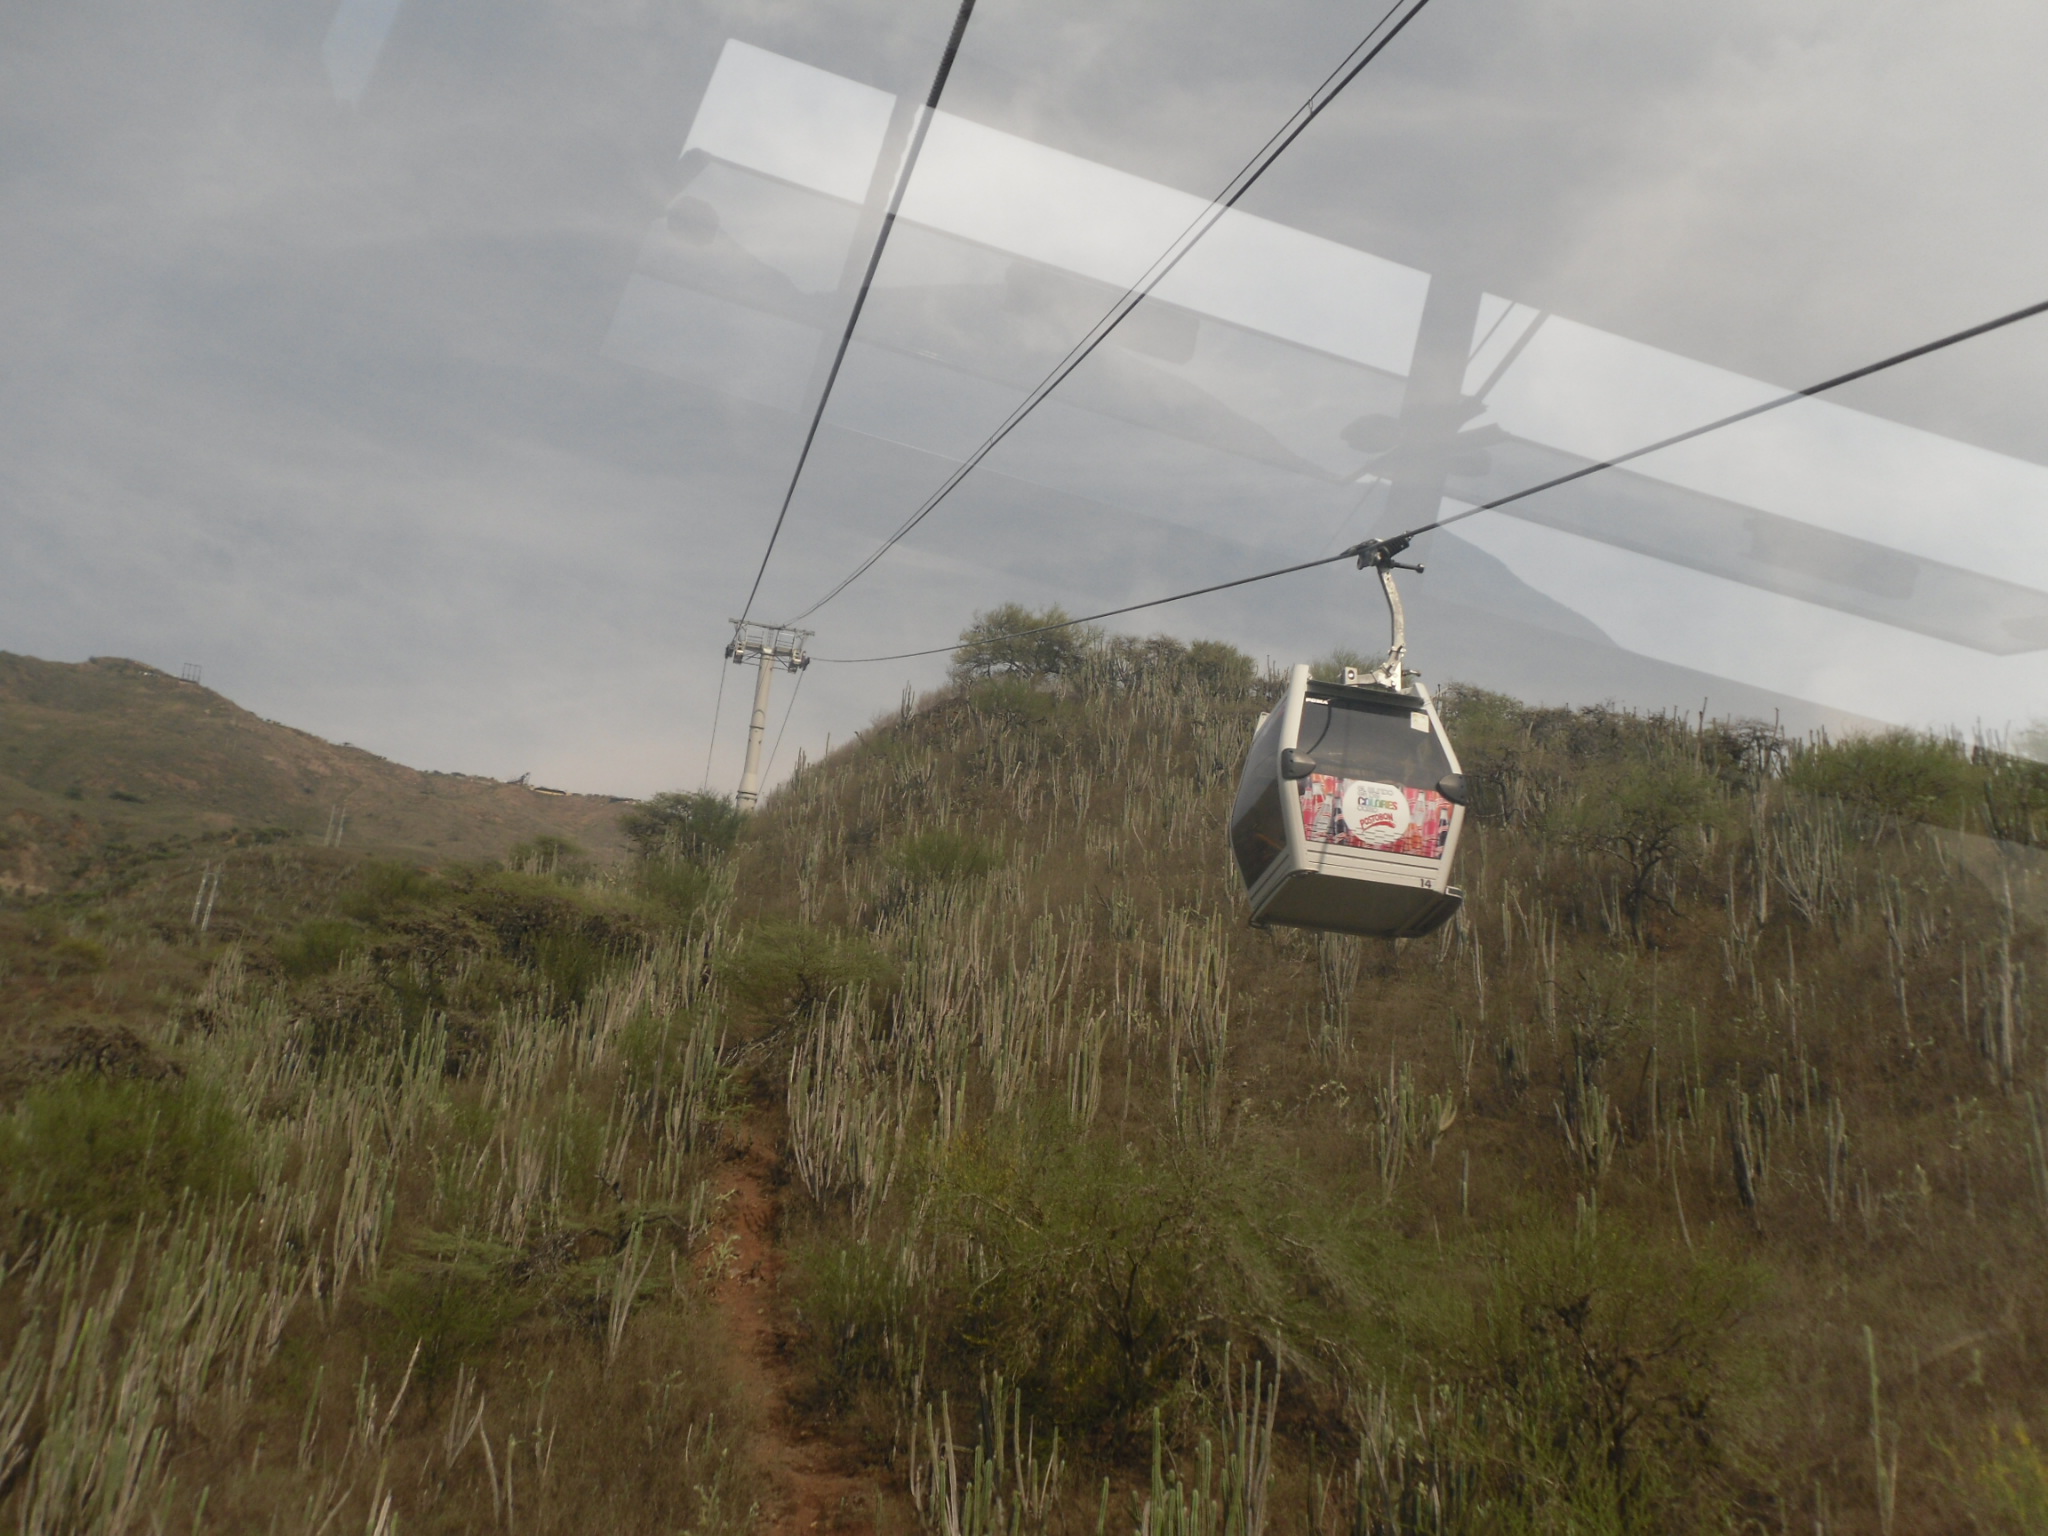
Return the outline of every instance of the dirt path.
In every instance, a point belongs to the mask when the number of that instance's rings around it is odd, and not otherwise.
[[[729,1192],[714,1245],[732,1242],[725,1274],[712,1293],[738,1341],[737,1360],[746,1389],[758,1404],[760,1431],[755,1460],[770,1482],[759,1529],[763,1536],[874,1535],[885,1492],[876,1476],[860,1469],[854,1449],[817,1433],[792,1408],[794,1374],[788,1356],[788,1330],[781,1314],[780,1286],[783,1258],[777,1243],[780,1163],[772,1130],[757,1122],[742,1129],[718,1179]]]

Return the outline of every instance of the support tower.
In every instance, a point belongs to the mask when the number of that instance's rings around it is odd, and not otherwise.
[[[762,748],[767,720],[772,674],[777,665],[794,674],[811,664],[805,646],[813,631],[734,620],[734,636],[724,653],[736,665],[756,664],[758,670],[753,708],[749,726],[743,773],[735,802],[741,811],[752,812],[759,799]]]

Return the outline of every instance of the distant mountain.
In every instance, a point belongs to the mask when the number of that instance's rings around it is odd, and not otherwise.
[[[324,842],[338,830],[342,846],[436,861],[496,857],[523,841],[550,834],[602,856],[624,847],[616,825],[622,802],[614,797],[561,794],[470,775],[419,771],[254,715],[217,693],[136,661],[106,657],[71,665],[0,652],[0,894],[27,895],[63,889],[119,851],[187,840]]]

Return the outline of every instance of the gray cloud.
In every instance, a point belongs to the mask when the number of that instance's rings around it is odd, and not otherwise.
[[[200,0],[182,8],[29,5],[0,20],[0,527],[0,646],[52,656],[129,652],[169,666],[190,659],[251,708],[415,762],[639,793],[700,774],[726,618],[743,595],[796,444],[794,416],[599,355],[649,224],[677,191],[677,150],[728,35],[894,91],[922,91],[951,5],[404,5],[355,106],[337,102],[321,54],[335,7]],[[1253,194],[1257,213],[1428,270],[1463,269],[1495,291],[1758,378],[1795,383],[2039,295],[2047,153],[2028,107],[2048,45],[2048,19],[2026,6],[1580,4],[1560,9],[1438,1]],[[1196,193],[1212,191],[1349,43],[1357,18],[1323,9],[1170,4],[983,5],[948,104],[969,118]],[[988,474],[820,619],[819,649],[845,654],[944,641],[975,607],[1006,599],[1117,602],[1236,573],[1243,548],[1174,527],[1115,483]],[[829,430],[772,579],[778,602],[815,596],[945,472],[904,421],[898,439]],[[2016,333],[1858,390],[1855,405],[2006,452],[2048,461],[2040,412],[2048,336]],[[1158,627],[1226,637],[1282,659],[1378,634],[1356,577],[1337,574],[1161,613]],[[783,750],[845,736],[937,665],[814,673]],[[1558,660],[1549,696],[1612,691],[1616,674]],[[1452,595],[1509,598],[1483,560]],[[1458,624],[1439,624],[1439,650],[1481,669]],[[1138,457],[1155,439],[1110,433],[1105,451]],[[888,416],[890,400],[848,401],[850,420]],[[721,759],[741,711],[727,698]]]

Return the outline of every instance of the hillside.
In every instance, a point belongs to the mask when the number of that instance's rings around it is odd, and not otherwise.
[[[242,851],[252,890],[231,935],[195,932],[151,881],[8,909],[10,982],[69,987],[70,1024],[6,1083],[0,1327],[16,1340],[0,1389],[0,1515],[32,1529],[289,1529],[1377,1536],[1378,1532],[2038,1531],[2048,1513],[2048,1086],[2032,1023],[2043,950],[2039,769],[1936,740],[1789,743],[1760,725],[1558,710],[1452,689],[1446,711],[1481,798],[1461,857],[1465,915],[1435,937],[1400,946],[1248,928],[1221,832],[1244,741],[1273,684],[1225,647],[1095,640],[1015,658],[965,651],[983,673],[892,715],[782,789],[748,822],[690,796],[655,804],[632,862],[602,867],[531,847],[511,864],[439,865],[280,845]]]
[[[620,851],[616,803],[606,797],[538,795],[525,786],[457,774],[427,773],[257,717],[214,692],[140,663],[109,657],[68,665],[0,652],[0,891],[36,893],[62,889],[126,849],[168,842],[327,841],[345,814],[340,845],[434,859],[496,858],[518,842],[554,834],[606,855]]]

